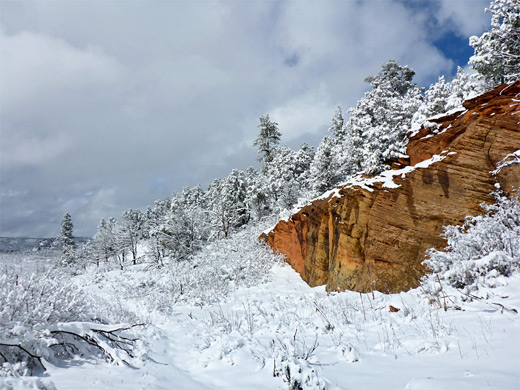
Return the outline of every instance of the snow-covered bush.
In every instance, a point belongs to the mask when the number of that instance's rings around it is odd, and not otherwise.
[[[292,339],[286,340],[277,339],[277,341],[273,341],[271,345],[273,349],[274,363],[274,376],[282,377],[283,381],[287,383],[288,389],[293,390],[313,389],[317,390],[326,388],[325,381],[320,377],[318,367],[313,367],[316,363],[313,356],[319,345],[317,335],[310,345],[306,344],[305,339],[301,340],[299,339],[296,331]]]
[[[217,240],[209,244],[190,261],[186,262],[172,262],[170,266],[170,273],[173,285],[176,285],[176,295],[179,300],[194,298],[204,302],[215,301],[239,287],[251,287],[265,282],[269,276],[269,272],[273,265],[279,258],[272,255],[272,250],[258,240],[258,229],[249,227],[240,232],[236,233],[225,239]]]
[[[449,244],[444,251],[431,250],[425,263],[437,274],[455,288],[466,288],[470,291],[478,288],[479,285],[494,287],[496,283],[496,279],[498,275],[509,276],[520,268],[520,211],[519,192],[510,199],[497,195],[496,204],[483,206],[487,213],[481,216],[469,217],[462,226],[446,226],[444,234]]]
[[[175,305],[182,303],[202,306],[220,301],[231,292],[241,287],[250,287],[264,283],[270,278],[270,271],[273,265],[281,261],[281,256],[273,254],[272,249],[258,239],[261,229],[257,226],[250,225],[229,236],[209,243],[189,260],[179,260],[172,258],[165,258],[163,266],[157,266],[156,262],[143,263],[133,267],[127,267],[123,271],[112,268],[107,269],[94,267],[84,277],[84,283],[95,283],[97,287],[116,286],[122,310],[126,308],[135,312],[144,321],[152,320],[156,314],[168,314],[175,310]],[[147,307],[141,312],[135,307]]]
[[[11,268],[6,267],[4,274],[0,276],[0,334],[0,350],[4,373],[23,375],[25,373],[44,369],[40,357],[48,358],[43,354],[53,343],[48,329],[48,325],[63,321],[74,321],[86,319],[86,309],[84,300],[78,290],[61,283],[50,274],[39,275],[34,273],[28,276],[16,272]]]
[[[18,376],[39,374],[46,370],[45,361],[54,362],[75,356],[98,357],[116,363],[125,363],[125,356],[132,357],[135,340],[121,333],[132,325],[112,326],[106,325],[106,320],[92,314],[94,306],[88,298],[71,280],[70,276],[58,268],[51,268],[45,272],[26,274],[6,264],[0,277],[0,376]]]

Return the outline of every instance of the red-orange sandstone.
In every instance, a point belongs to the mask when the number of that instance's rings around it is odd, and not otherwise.
[[[373,178],[364,185],[353,183],[340,187],[335,193],[323,199],[315,200],[292,216],[289,221],[282,221],[265,237],[272,248],[286,255],[287,260],[306,282],[313,286],[326,284],[328,290],[343,290],[397,292],[416,287],[427,269],[422,263],[429,248],[443,248],[447,244],[441,235],[444,226],[462,223],[467,216],[482,213],[481,202],[492,202],[496,184],[509,195],[513,189],[520,187],[520,164],[507,165],[497,173],[492,173],[506,156],[520,149],[520,81],[510,86],[503,85],[463,104],[466,110],[434,120],[439,126],[439,134],[433,134],[430,129],[423,128],[408,141],[407,152],[410,161],[400,163],[411,165],[393,177],[394,186],[383,186],[383,178]],[[435,155],[442,155],[440,161],[425,163]]]

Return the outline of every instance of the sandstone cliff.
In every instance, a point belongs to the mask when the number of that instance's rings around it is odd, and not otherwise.
[[[418,280],[428,271],[422,263],[428,248],[443,248],[447,242],[441,237],[443,226],[463,223],[466,216],[475,215],[481,212],[480,203],[493,201],[492,193],[498,185],[507,193],[520,186],[520,164],[516,163],[497,169],[501,162],[520,158],[510,155],[520,149],[520,81],[511,86],[504,85],[464,103],[464,110],[429,121],[439,124],[438,133],[434,134],[431,129],[423,128],[409,139],[407,150],[409,161],[394,162],[394,169],[372,178],[358,177],[305,206],[288,220],[279,222],[271,232],[264,236],[273,249],[286,255],[286,259],[308,284],[313,286],[326,284],[328,290],[341,290],[399,292],[418,286]]]

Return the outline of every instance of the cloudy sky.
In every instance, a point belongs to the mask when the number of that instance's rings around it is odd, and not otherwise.
[[[480,35],[489,25],[490,16],[483,11],[490,1],[472,0],[412,1],[397,0],[293,1],[35,1],[29,2],[0,0],[0,89],[1,183],[0,236],[50,237],[58,233],[60,219],[66,211],[72,214],[76,236],[92,235],[101,217],[119,216],[127,208],[143,208],[187,185],[208,185],[215,177],[225,177],[232,168],[244,169],[255,164],[256,153],[251,144],[257,133],[258,117],[267,113],[280,125],[282,143],[297,148],[303,141],[315,146],[326,133],[337,104],[347,108],[355,104],[366,89],[364,77],[377,73],[382,63],[392,58],[415,69],[417,83],[426,87],[440,75],[453,75],[457,65],[465,65],[473,50],[467,44],[469,35]]]

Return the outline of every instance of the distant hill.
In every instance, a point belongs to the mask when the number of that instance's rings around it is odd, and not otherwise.
[[[42,250],[58,250],[61,248],[61,244],[57,238],[38,238],[16,237],[0,237],[0,253],[26,252],[30,252]],[[75,237],[75,243],[79,246],[89,241],[90,237]]]

